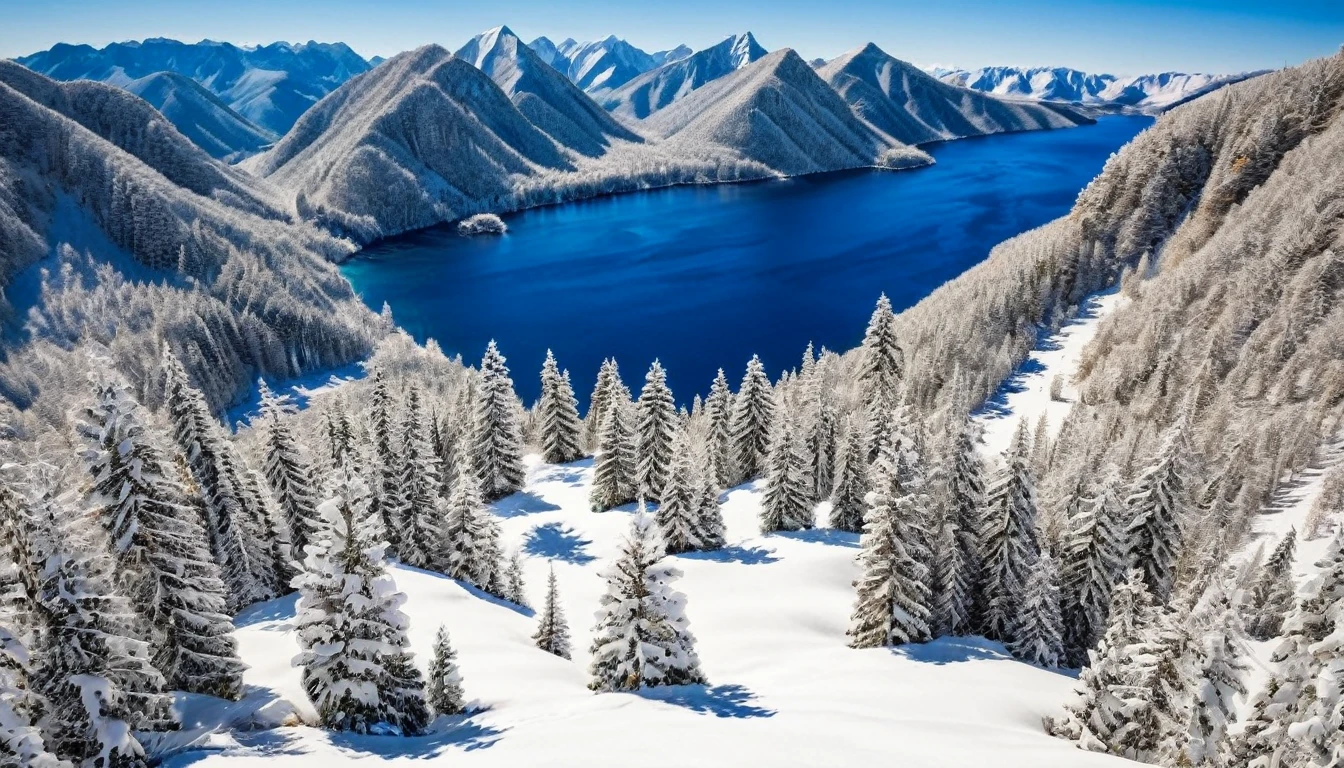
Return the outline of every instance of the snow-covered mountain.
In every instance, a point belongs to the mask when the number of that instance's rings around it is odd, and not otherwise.
[[[125,84],[125,89],[145,100],[157,109],[185,136],[212,156],[230,161],[238,160],[255,153],[278,139],[275,134],[255,125],[227,105],[218,97],[189,77],[170,72],[158,72]]]
[[[565,53],[569,64],[567,75],[578,87],[586,91],[617,88],[637,76],[659,65],[650,54],[613,35],[596,42],[582,43]]]
[[[658,51],[650,54],[655,67],[681,60],[690,57],[694,52],[689,46],[682,44],[670,50]]]
[[[1062,107],[1020,99],[1004,99],[939,81],[915,66],[892,57],[870,42],[819,67],[816,71],[850,106],[856,115],[871,127],[903,143],[910,144],[1011,131],[1067,127],[1091,121]]]
[[[736,148],[744,158],[759,162],[782,174],[789,175],[881,164],[903,167],[931,162],[926,155],[875,131],[853,114],[846,103],[791,49],[781,49],[709,83],[655,114],[642,124],[652,133],[662,136],[673,146],[721,145]]]
[[[600,103],[615,114],[624,118],[643,119],[675,102],[704,85],[766,56],[766,50],[758,44],[751,32],[730,36],[720,43],[684,58],[648,71],[609,93],[594,95]]]
[[[527,44],[544,62],[561,72],[567,75],[570,63],[568,57],[561,53],[555,43],[543,35]],[[567,43],[573,41],[567,39]]]
[[[1068,68],[1023,68],[1002,66],[970,70],[939,70],[942,81],[976,90],[1005,96],[1113,107],[1125,107],[1148,111],[1161,111],[1185,100],[1261,73],[1247,73],[1232,75],[1189,74],[1171,72],[1122,78],[1107,74],[1091,74]]]
[[[247,49],[229,43],[206,40],[192,44],[159,37],[138,42],[113,43],[99,50],[87,45],[58,44],[51,49],[16,59],[30,69],[60,80],[91,79],[122,86],[157,72],[171,72],[191,78],[221,98],[231,108],[257,126],[282,136],[310,106],[351,77],[371,68],[367,62],[343,43],[278,43]]]
[[[577,86],[547,63],[506,27],[501,26],[477,35],[455,54],[485,72],[504,92],[530,121],[561,145],[587,155],[598,155],[613,137],[630,140],[638,139],[590,99]]]

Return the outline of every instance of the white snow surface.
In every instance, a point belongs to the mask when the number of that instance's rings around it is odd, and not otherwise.
[[[541,603],[548,568],[553,562],[574,638],[574,661],[554,657],[532,646],[536,617],[433,573],[397,566],[392,576],[409,597],[410,637],[423,667],[440,621],[447,625],[457,649],[470,709],[467,715],[439,719],[432,734],[415,738],[355,736],[307,727],[273,727],[276,712],[314,716],[289,660],[295,653],[293,596],[256,606],[238,618],[237,638],[248,669],[248,716],[194,696],[184,700],[188,724],[207,727],[213,712],[231,710],[231,720],[263,729],[199,737],[204,749],[171,755],[164,765],[201,767],[391,765],[786,766],[898,764],[907,768],[949,768],[979,764],[1028,767],[1125,765],[1119,759],[1086,752],[1043,733],[1041,716],[1059,713],[1075,682],[1071,677],[1012,660],[998,645],[976,638],[950,638],[900,649],[852,650],[844,637],[852,604],[857,536],[823,529],[797,534],[758,535],[759,490],[751,485],[729,491],[723,505],[730,545],[722,552],[674,557],[686,575],[674,585],[687,596],[690,625],[709,685],[645,690],[642,694],[590,693],[585,684],[591,618],[604,585],[599,576],[631,524],[631,506],[599,514],[587,509],[592,460],[550,467],[529,456],[526,489],[495,504],[507,547],[521,549],[531,601]]]
[[[1202,94],[1261,73],[1257,72],[1224,75],[1215,74],[1167,72],[1124,77],[1107,74],[1093,74],[1062,67],[1046,67],[1026,68],[1007,66],[999,66],[970,70],[935,68],[928,70],[945,82],[1003,96],[1114,107],[1126,107],[1148,112],[1158,112]]]

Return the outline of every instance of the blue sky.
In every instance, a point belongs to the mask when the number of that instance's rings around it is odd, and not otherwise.
[[[1217,0],[1062,2],[1055,0],[1003,3],[986,0],[673,0],[475,0],[327,0],[308,2],[285,0],[215,0],[205,3],[164,0],[0,0],[0,56],[10,57],[45,49],[57,42],[104,44],[114,41],[160,36],[192,41],[207,38],[242,43],[309,40],[345,41],[363,55],[391,55],[432,41],[454,49],[473,34],[504,22],[527,41],[538,35],[585,40],[616,34],[649,51],[685,43],[699,49],[737,31],[751,30],[766,48],[792,47],[807,58],[833,56],[871,40],[892,54],[922,65],[1066,65],[1089,71],[1128,74],[1165,70],[1227,72],[1283,66],[1335,52],[1344,41],[1344,2]]]

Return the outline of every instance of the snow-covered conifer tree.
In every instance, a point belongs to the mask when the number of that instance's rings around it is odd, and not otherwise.
[[[387,380],[381,367],[373,370],[373,388],[370,399],[369,420],[369,432],[373,443],[375,463],[370,469],[372,489],[370,500],[371,511],[381,520],[390,553],[400,556],[401,552],[402,534],[408,527],[402,513],[399,470],[402,463],[394,443],[393,403]]]
[[[119,578],[135,608],[150,625],[155,664],[175,688],[233,699],[241,695],[242,666],[232,634],[234,627],[225,612],[225,588],[208,550],[205,532],[185,492],[161,457],[155,436],[143,422],[140,408],[120,378],[105,371],[92,374],[94,404],[85,409],[76,428],[84,446],[81,453],[86,471],[92,482],[85,496],[109,534],[113,555],[121,571]]]
[[[332,486],[338,493],[318,505],[324,524],[321,539],[308,547],[303,573],[294,580],[301,594],[295,623],[301,650],[293,662],[302,669],[303,686],[325,728],[363,733],[412,735],[423,732],[430,717],[424,701],[424,683],[410,661],[409,643],[406,633],[409,621],[401,609],[405,599],[386,570],[382,542],[371,541],[363,522],[368,516],[369,491],[363,480],[346,466],[333,473]]]
[[[518,606],[529,607],[529,603],[527,599],[520,554],[515,550],[511,555],[504,571],[503,578],[504,593],[502,597]]]
[[[287,397],[278,396],[261,380],[258,384],[261,395],[261,423],[264,435],[265,455],[264,473],[287,530],[292,549],[290,559],[301,563],[307,545],[317,531],[316,492],[312,470],[285,417],[290,407]]]
[[[419,568],[442,567],[445,554],[442,547],[443,533],[441,529],[442,511],[440,468],[438,458],[429,440],[429,433],[418,387],[412,384],[407,393],[401,431],[400,478],[398,485],[402,520],[406,527],[402,533],[401,559],[407,564]]]
[[[443,545],[447,553],[447,576],[489,591],[492,576],[498,565],[490,542],[492,521],[481,497],[478,478],[473,473],[460,466],[457,479],[443,514]]]
[[[344,400],[336,397],[327,407],[325,413],[329,460],[328,465],[333,468],[341,465],[354,454],[354,432]]]
[[[1135,480],[1127,500],[1130,520],[1127,530],[1129,566],[1143,569],[1151,594],[1158,603],[1166,603],[1175,580],[1175,568],[1182,549],[1184,525],[1189,513],[1189,502],[1186,491],[1186,476],[1190,450],[1187,437],[1188,419],[1184,413],[1167,430],[1155,455]]]
[[[931,640],[929,623],[930,613],[927,568],[910,552],[909,543],[916,535],[912,522],[921,515],[911,489],[902,486],[900,460],[892,443],[888,442],[874,467],[874,488],[860,543],[861,576],[855,583],[857,598],[848,632],[851,648],[868,648]]]
[[[462,677],[456,661],[458,655],[451,645],[449,634],[445,626],[441,625],[436,633],[431,660],[428,668],[425,698],[430,711],[439,715],[456,715],[465,711],[465,695],[462,685]]]
[[[30,688],[30,659],[27,646],[8,628],[0,624],[0,766],[7,768],[72,768],[69,762],[59,758],[49,750],[41,730],[37,724],[47,704]]]
[[[570,632],[564,612],[559,600],[557,581],[552,563],[548,577],[545,601],[539,616],[538,626],[533,638],[538,648],[565,659],[571,659],[571,645]]]
[[[593,511],[603,511],[634,501],[638,488],[637,471],[634,443],[634,430],[630,423],[632,407],[628,402],[615,402],[609,407],[606,422],[601,432],[600,447],[594,460],[594,478],[590,492],[590,506]]]
[[[585,417],[585,443],[589,452],[596,453],[600,446],[600,434],[605,425],[610,404],[620,399],[629,400],[624,395],[626,388],[620,378],[618,365],[614,359],[604,359],[591,395],[589,407]]]
[[[720,367],[711,386],[709,395],[704,404],[707,421],[707,431],[706,444],[710,466],[713,473],[713,484],[718,487],[728,487],[735,481],[736,474],[733,462],[732,437],[733,397],[723,370]]]
[[[517,415],[518,402],[504,357],[492,339],[481,363],[481,381],[477,395],[472,446],[472,453],[485,500],[490,501],[509,495],[522,488],[525,476],[522,460],[523,443]]]
[[[1247,634],[1257,640],[1268,640],[1278,635],[1281,630],[1286,614],[1292,609],[1296,586],[1292,571],[1296,542],[1296,529],[1290,529],[1277,546],[1262,568],[1259,576],[1252,587],[1245,606]]]
[[[658,539],[653,522],[642,510],[636,516],[616,560],[605,572],[606,590],[600,601],[591,649],[590,688],[599,691],[631,691],[646,687],[705,683],[685,614],[685,597],[673,589],[672,583],[682,574],[677,568],[660,561],[665,546]]]
[[[697,535],[697,524],[699,520],[700,484],[695,467],[693,450],[683,429],[674,438],[673,455],[671,471],[665,483],[656,516],[657,525],[668,554],[677,554],[702,548]]]
[[[1225,590],[1216,583],[1206,596],[1200,612],[1208,616],[1208,625],[1200,634],[1194,656],[1192,703],[1184,753],[1178,757],[1178,763],[1183,758],[1190,765],[1223,765],[1221,758],[1226,752],[1229,724],[1236,720],[1236,697],[1246,695],[1244,678],[1248,669],[1241,648],[1243,640],[1240,620]]]
[[[1126,508],[1121,496],[1122,482],[1118,469],[1112,467],[1105,473],[1099,490],[1073,520],[1064,544],[1062,575],[1064,600],[1065,660],[1072,667],[1086,664],[1088,651],[1105,630],[1113,586],[1124,577],[1126,548],[1124,536]]]
[[[583,425],[579,417],[576,400],[566,372],[562,374],[552,353],[548,348],[541,374],[541,397],[538,405],[543,459],[549,463],[560,464],[575,461],[583,455]]]
[[[749,363],[738,393],[733,399],[733,412],[731,428],[732,460],[736,473],[735,482],[745,481],[760,475],[764,470],[765,460],[769,451],[775,412],[774,394],[762,363],[757,356],[753,356]]]
[[[1060,667],[1063,655],[1063,629],[1060,611],[1059,574],[1053,559],[1047,552],[1042,552],[1032,567],[1024,589],[1016,624],[1007,647],[1016,658],[1047,668]]]
[[[774,433],[764,469],[764,488],[761,501],[760,524],[762,533],[804,530],[815,526],[815,515],[810,495],[811,488],[805,465],[805,459],[795,433],[794,425],[786,414],[776,420]]]
[[[830,526],[839,530],[850,532],[862,531],[864,514],[867,507],[865,498],[869,490],[867,453],[863,432],[851,416],[847,421],[842,446],[838,455],[835,482],[831,497]]]
[[[1005,458],[1005,467],[988,492],[979,537],[981,549],[980,559],[982,566],[983,634],[992,639],[1011,641],[1021,609],[1021,602],[1029,572],[1040,553],[1037,537],[1034,484],[1029,465],[1029,440],[1025,423],[1020,423]]]
[[[859,380],[865,403],[872,409],[875,405],[888,412],[897,405],[905,365],[904,354],[897,338],[895,317],[889,299],[882,293],[877,303],[871,318],[861,346]]]
[[[966,602],[954,610],[949,606],[949,615],[954,617],[949,628],[953,635],[970,635],[978,625],[977,606],[977,594],[983,590],[980,540],[981,518],[984,509],[985,493],[983,479],[984,468],[976,445],[977,438],[974,424],[963,415],[953,428],[944,460],[946,475],[936,489],[944,495],[941,507],[954,525],[957,551],[957,566],[967,587]]]
[[[638,420],[636,432],[636,451],[638,492],[640,496],[651,501],[661,498],[668,475],[672,470],[673,444],[678,426],[678,415],[673,395],[666,383],[666,374],[659,362],[655,359],[646,376],[646,383],[641,391],[637,405]]]
[[[706,472],[696,472],[698,498],[695,527],[695,537],[699,542],[701,550],[708,551],[722,549],[726,543],[726,532],[719,500],[719,493],[712,477]]]

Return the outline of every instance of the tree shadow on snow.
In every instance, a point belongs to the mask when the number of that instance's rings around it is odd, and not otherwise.
[[[531,482],[550,482],[561,483],[573,487],[578,487],[584,484],[584,471],[593,468],[593,458],[589,457],[561,465],[546,465],[532,476]]]
[[[494,514],[504,518],[509,518],[546,512],[560,511],[561,507],[543,499],[532,492],[520,491],[497,501],[493,505]]]
[[[596,559],[586,552],[586,547],[593,542],[580,536],[572,529],[557,522],[536,526],[526,534],[522,550],[528,554],[558,560],[578,565],[588,564]]]
[[[407,737],[370,735],[333,731],[319,731],[320,735],[343,752],[356,756],[376,756],[388,758],[434,759],[451,750],[472,751],[493,746],[507,729],[499,729],[472,721],[479,711],[452,717],[440,717],[432,726],[430,732],[422,736]],[[312,751],[302,737],[306,731],[294,728],[281,728],[272,730],[238,734],[237,741],[248,756],[261,757],[303,755]],[[180,768],[212,755],[213,751],[200,751],[183,755],[170,763],[175,768]]]
[[[778,711],[757,706],[751,703],[757,696],[742,685],[723,685],[710,687],[695,685],[665,686],[642,689],[636,693],[641,697],[682,707],[698,713],[709,714],[723,718],[772,718]]]
[[[239,628],[257,626],[274,622],[274,627],[264,627],[268,630],[286,631],[292,628],[290,623],[296,615],[298,596],[296,592],[272,600],[250,606],[239,612],[234,621],[235,627]]]
[[[1045,366],[1037,358],[1029,357],[1020,364],[1011,376],[1004,381],[991,397],[986,400],[982,406],[973,413],[974,416],[983,416],[987,418],[1005,418],[1013,415],[1007,404],[1008,395],[1022,392],[1027,389],[1026,380],[1029,376],[1045,371]]]
[[[1014,660],[1001,643],[976,636],[944,637],[926,643],[895,646],[890,649],[893,654],[915,661],[939,665],[972,661],[991,660]]]
[[[832,528],[816,528],[800,531],[787,531],[775,532],[770,535],[811,543],[817,543],[832,546],[851,548],[859,548],[859,534],[839,530]]]
[[[718,550],[680,553],[675,557],[698,560],[727,563],[736,563],[749,565],[774,563],[780,560],[773,551],[759,547],[726,546]]]

